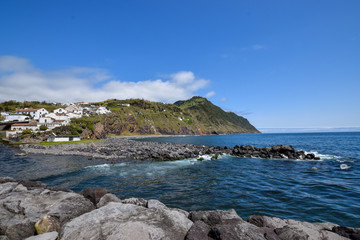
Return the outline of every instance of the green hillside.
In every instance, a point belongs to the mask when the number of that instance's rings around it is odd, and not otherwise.
[[[101,106],[105,106],[113,112],[111,114],[103,115],[96,115],[72,120],[71,124],[79,130],[86,128],[93,130],[95,124],[99,122],[103,124],[105,131],[108,135],[146,135],[150,134],[167,135],[184,135],[219,134],[252,133],[260,133],[257,129],[248,122],[248,120],[233,113],[224,111],[204,98],[198,97],[194,97],[186,101],[179,101],[174,104],[167,104],[139,99],[120,100],[114,99],[108,100],[91,104]]]
[[[175,102],[174,105],[178,106],[184,111],[189,112],[192,116],[193,120],[201,129],[207,133],[211,132],[222,133],[260,133],[254,126],[250,124],[248,120],[231,112],[226,112],[219,107],[213,104],[205,98],[199,97],[194,97],[188,100]]]

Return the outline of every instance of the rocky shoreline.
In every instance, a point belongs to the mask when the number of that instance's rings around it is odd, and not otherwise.
[[[240,157],[287,159],[316,160],[320,160],[313,154],[307,154],[303,151],[297,151],[292,146],[286,145],[278,145],[271,147],[258,148],[253,146],[235,146],[232,148],[225,147],[201,146],[189,144],[166,143],[158,142],[151,142],[141,141],[141,139],[133,140],[126,138],[113,137],[102,141],[95,142],[90,144],[86,143],[80,143],[57,145],[43,145],[29,144],[21,145],[20,149],[27,153],[45,154],[66,155],[73,155],[86,156],[90,158],[97,158],[110,159],[114,162],[125,160],[149,160],[153,161],[178,160],[188,158],[199,158],[203,155],[213,155],[213,159],[217,159],[220,154],[227,154]]]
[[[147,200],[139,198],[120,199],[105,189],[86,189],[78,193],[63,189],[49,188],[42,182],[20,181],[9,178],[0,178],[0,239],[52,240],[93,239],[117,239],[140,240],[144,239],[199,240],[217,239],[226,240],[246,239],[263,240],[308,239],[315,240],[331,239],[335,240],[350,239],[360,239],[360,229],[340,226],[332,223],[312,223],[272,217],[254,215],[245,220],[238,216],[234,210],[197,211],[189,212],[179,209],[169,208],[157,200]]]

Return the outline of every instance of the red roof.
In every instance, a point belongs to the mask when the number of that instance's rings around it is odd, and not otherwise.
[[[36,122],[32,122],[30,123],[17,123],[11,125],[13,126],[37,126],[37,123]]]
[[[27,112],[36,111],[42,108],[37,108],[39,109],[21,109],[16,111],[19,112]]]

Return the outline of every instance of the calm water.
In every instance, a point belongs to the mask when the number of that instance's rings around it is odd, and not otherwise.
[[[269,134],[181,137],[152,138],[145,141],[161,141],[210,145],[229,146],[250,144],[261,147],[279,144],[290,144],[296,148],[315,153],[321,157],[322,161],[299,161],[237,158],[229,156],[223,156],[217,161],[199,161],[192,159],[170,162],[102,164],[81,157],[36,155],[21,157],[13,156],[18,150],[0,144],[0,176],[8,176],[42,181],[51,186],[61,186],[77,191],[87,187],[106,187],[121,198],[133,196],[158,199],[169,206],[192,210],[226,209],[234,208],[240,216],[244,218],[256,214],[281,217],[313,222],[320,221],[328,221],[347,226],[360,227],[360,133],[312,133],[298,134]]]

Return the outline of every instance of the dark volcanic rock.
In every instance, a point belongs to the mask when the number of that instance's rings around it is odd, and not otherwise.
[[[100,199],[106,194],[110,192],[106,189],[104,188],[93,188],[95,189],[89,188],[87,188],[83,190],[79,193],[82,195],[86,198],[89,199],[96,207],[97,203],[101,200]]]
[[[211,226],[213,226],[217,224],[219,224],[225,220],[232,219],[242,219],[237,215],[236,210],[233,209],[229,210],[223,210],[203,211],[196,211],[190,212],[189,219],[193,221],[194,222],[198,221],[202,221],[207,224]]]
[[[208,235],[211,229],[209,226],[202,221],[196,221],[192,226],[188,232],[185,238],[185,240],[209,240]]]
[[[244,221],[241,219],[231,219],[223,221],[221,224],[219,224],[213,227],[212,228],[209,234],[210,237],[217,240],[241,240],[245,239],[258,240],[265,240],[265,238],[262,230],[259,228],[249,223]]]
[[[360,238],[360,229],[352,228],[341,226],[334,226],[331,231],[341,236],[354,240],[359,240]]]
[[[258,148],[251,146],[236,146],[233,148],[223,147],[201,146],[189,144],[165,143],[156,142],[136,141],[125,138],[109,138],[102,142],[98,142],[89,144],[84,144],[80,143],[76,144],[54,145],[49,146],[33,145],[21,145],[21,149],[28,153],[39,153],[63,155],[81,155],[93,158],[98,158],[111,159],[112,162],[127,160],[151,160],[160,161],[177,160],[187,158],[191,158],[206,154],[212,155],[221,154],[229,154],[240,157],[270,158],[299,159],[315,160],[319,159],[313,154],[306,154],[302,151],[295,151],[292,146],[286,145],[277,145],[272,147]],[[213,159],[217,159],[215,156]]]

